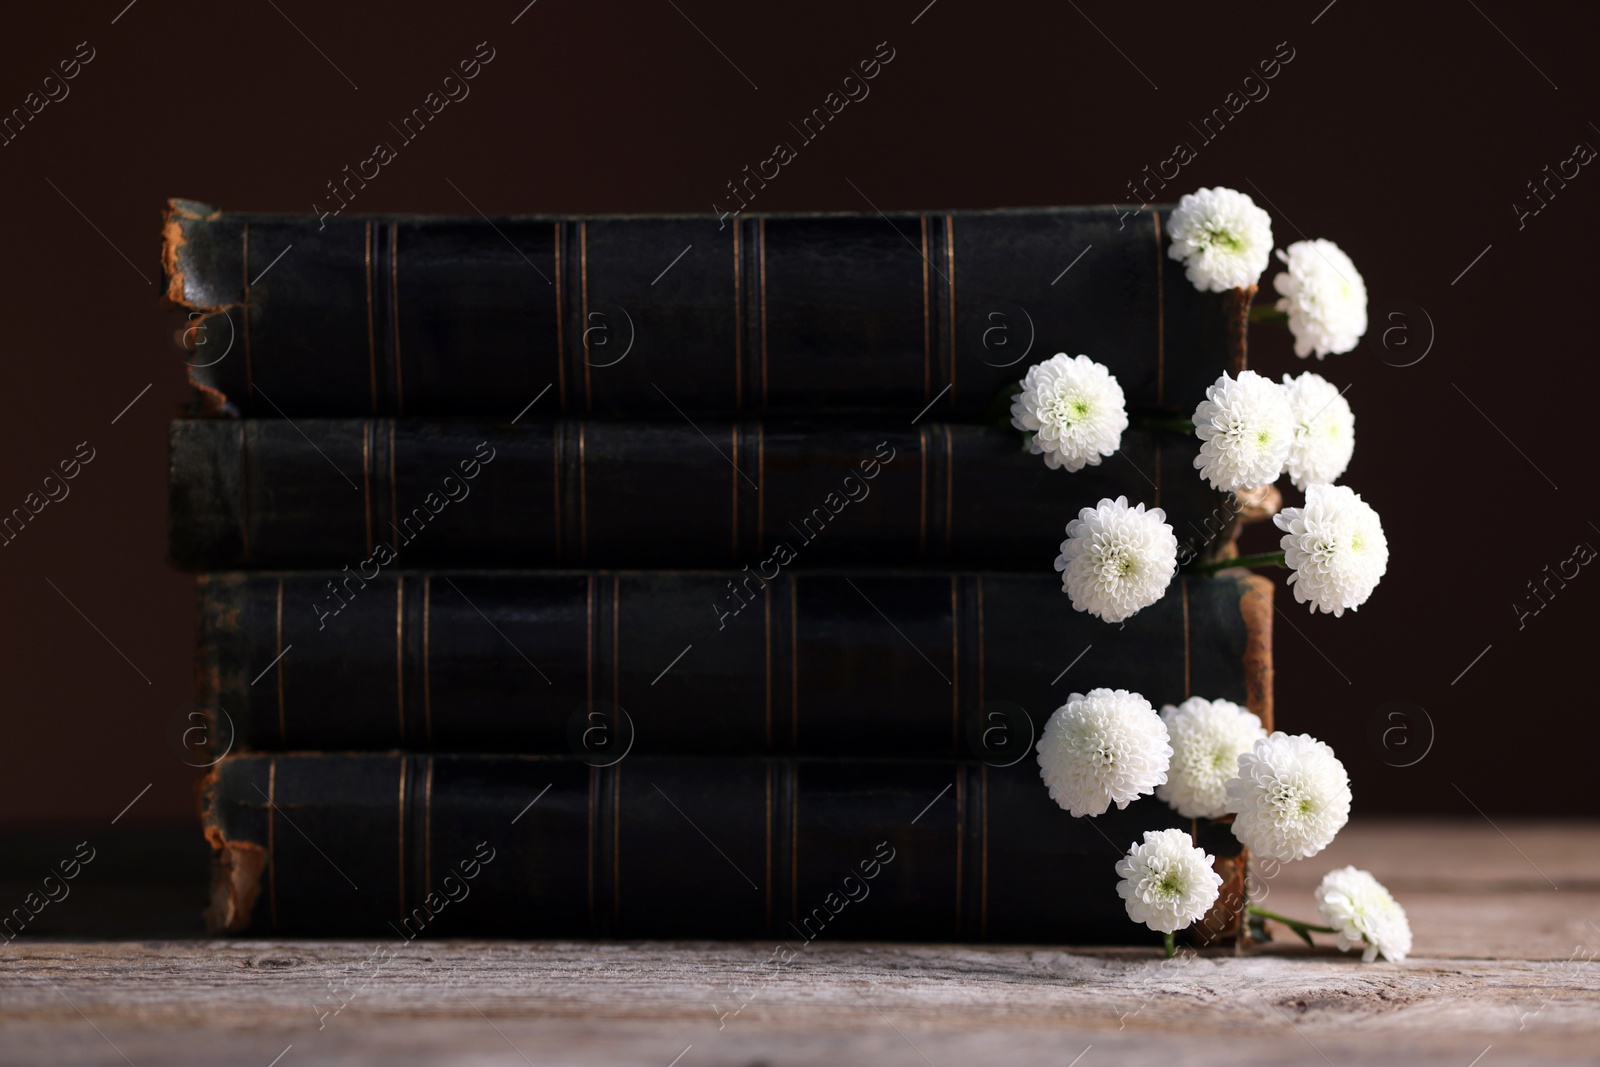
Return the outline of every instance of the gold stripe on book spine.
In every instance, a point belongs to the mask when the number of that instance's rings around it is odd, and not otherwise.
[[[768,760],[765,765],[765,818],[764,825],[765,859],[764,891],[765,897],[765,922],[768,933],[772,932],[773,908],[773,783],[772,778],[773,764]],[[769,727],[769,749],[770,747],[770,725]]]
[[[397,862],[398,912],[403,923],[406,915],[406,894],[405,890],[406,876],[405,834],[406,812],[406,783],[408,764],[408,759],[403,756],[396,759],[399,768],[398,797],[398,833]]]
[[[984,578],[980,574],[976,579],[977,613],[978,687],[978,705],[981,709],[985,702],[986,682],[985,669],[985,619]]]
[[[404,615],[404,581],[396,581],[396,610],[395,635],[397,698],[397,714],[398,734],[401,746],[405,745],[404,671],[404,629],[403,625]]]
[[[586,849],[588,920],[591,931],[595,928],[595,796],[599,781],[600,769],[589,764],[588,773],[589,779],[587,793],[586,824]]]
[[[949,380],[953,400],[956,381],[956,298],[953,238],[953,216],[945,215],[946,254],[947,264],[949,355],[950,355]]]
[[[562,558],[563,526],[562,507],[562,463],[564,432],[561,424],[553,424],[551,430],[553,502],[553,527],[556,556],[558,560]]]
[[[388,443],[388,480],[391,511],[390,524],[397,534],[397,540],[394,548],[397,554],[405,535],[396,524],[400,519],[398,508],[398,490],[396,470],[396,420],[386,419]]]
[[[743,343],[741,260],[740,224],[737,219],[732,229],[733,257],[734,332],[735,410],[743,410],[743,377],[742,373]]]
[[[243,322],[244,348],[244,359],[246,375],[246,396],[252,396],[254,392],[253,371],[250,331],[250,290],[249,247],[250,225],[246,220],[242,227],[241,261],[244,298],[240,309]]]
[[[434,767],[434,757],[428,756],[426,762],[424,793],[424,885],[427,896],[432,896],[432,849],[431,816]]]
[[[621,579],[620,575],[612,575],[612,657],[611,661],[612,683],[612,715],[607,718],[615,720],[615,710],[620,707],[620,585]]]
[[[955,911],[957,937],[962,933],[962,907],[964,884],[963,852],[966,823],[965,798],[965,770],[958,764],[955,779],[956,825],[955,841],[956,845],[955,872]]]
[[[765,705],[765,748],[770,754],[773,740],[773,709],[772,698],[773,672],[772,649],[772,602],[774,594],[770,585],[764,591],[763,603],[764,607],[764,683]]]
[[[240,420],[238,430],[238,437],[240,461],[240,529],[242,564],[248,565],[250,558],[250,494],[248,434],[246,429],[248,422]]]
[[[756,507],[757,519],[757,552],[762,551],[766,542],[764,532],[765,510],[764,448],[764,422],[757,422],[757,447],[758,459]]]
[[[562,301],[562,246],[563,224],[558,222],[553,224],[553,253],[554,265],[553,282],[555,303],[556,351],[559,410],[566,411],[565,363],[566,359],[564,344],[564,307]]]
[[[758,218],[758,261],[760,308],[761,382],[763,409],[768,406],[768,349],[765,223],[765,217]]]
[[[960,698],[959,673],[960,656],[959,651],[959,635],[961,619],[959,591],[959,578],[951,576],[950,584],[952,676],[950,680],[950,686],[952,693],[952,747],[958,743]]]
[[[595,577],[591,575],[586,578],[586,628],[585,632],[586,690],[586,713],[592,715],[594,708],[594,609]]]
[[[791,680],[791,705],[790,709],[791,727],[791,743],[795,752],[799,750],[799,714],[798,695],[799,681],[798,656],[798,574],[791,573],[789,582],[790,594]]]
[[[930,402],[931,384],[931,339],[930,298],[928,240],[929,220],[925,214],[919,218],[922,267],[922,297],[924,348],[924,402]]]
[[[621,892],[620,863],[620,825],[621,819],[620,796],[620,783],[622,768],[619,763],[609,768],[612,776],[613,790],[612,817],[612,841],[613,855],[611,872],[613,903],[613,928],[620,928]]]
[[[422,660],[424,721],[426,742],[431,749],[433,743],[431,709],[431,576],[425,575],[423,581]],[[429,767],[430,773],[432,765],[430,757]]]
[[[278,926],[278,910],[276,886],[275,816],[276,810],[276,756],[269,758],[269,765],[267,799],[268,803],[267,820],[267,856],[271,927],[276,930]]]
[[[368,557],[372,556],[374,550],[371,490],[371,468],[372,422],[369,417],[363,423],[361,443],[362,453],[362,481],[365,545]]]
[[[369,218],[364,225],[364,276],[367,326],[369,349],[369,380],[371,411],[373,415],[379,414],[378,388],[377,381],[375,339],[373,279],[373,233],[372,222]]]
[[[950,425],[946,423],[943,427],[945,472],[946,476],[945,499],[945,521],[944,525],[945,543],[945,554],[948,558],[951,546],[953,519],[953,476],[955,461]],[[952,380],[954,373],[954,366],[952,362]]]
[[[580,561],[587,561],[587,505],[586,482],[586,424],[580,421],[578,427],[578,453],[580,540]]]
[[[790,829],[791,845],[791,922],[798,920],[798,838],[799,807],[798,803],[799,791],[800,764],[797,760],[791,765],[789,777],[790,787],[790,801],[791,825]]]
[[[928,500],[928,438],[925,426],[918,426],[918,450],[920,469],[919,514],[919,555],[926,557],[927,548]]]
[[[584,387],[584,412],[592,411],[591,381],[591,366],[589,356],[588,326],[589,320],[586,223],[580,221],[578,225],[579,233],[579,261],[580,265],[579,284],[581,318],[579,324],[582,329],[580,337],[582,348]]]
[[[400,320],[400,300],[398,284],[398,221],[390,223],[390,245],[389,250],[391,285],[391,296],[393,307],[393,335],[392,340],[395,381],[395,414],[403,414],[403,383]]]
[[[736,560],[738,553],[739,504],[739,482],[741,475],[739,464],[740,425],[735,421],[730,430],[731,464],[732,469],[730,474],[731,492],[730,524],[731,530],[731,551],[730,560]]]
[[[980,937],[987,937],[989,853],[989,813],[988,794],[989,768],[986,764],[980,767],[981,781],[981,874],[980,897]]]
[[[281,578],[276,582],[275,635],[275,681],[280,745],[287,745],[283,671],[283,648],[282,625],[284,584]]]

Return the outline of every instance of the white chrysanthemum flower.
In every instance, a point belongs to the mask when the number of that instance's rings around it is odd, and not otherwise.
[[[1143,503],[1130,507],[1124,495],[1114,500],[1102,499],[1095,508],[1084,508],[1069,526],[1054,567],[1063,574],[1063,590],[1070,595],[1073,607],[1114,623],[1121,622],[1161,598],[1177,569],[1177,539],[1161,508],[1146,510]]]
[[[1283,376],[1283,387],[1289,399],[1295,427],[1286,467],[1294,485],[1303,490],[1313,484],[1331,484],[1346,471],[1354,449],[1354,415],[1347,401],[1334,385],[1315,373],[1305,372],[1297,377]]]
[[[1247,195],[1229,188],[1204,188],[1182,197],[1169,222],[1171,242],[1168,251],[1170,258],[1184,262],[1188,279],[1200,290],[1218,292],[1255,285],[1268,265],[1272,248],[1271,217]]]
[[[1327,873],[1315,892],[1318,909],[1326,924],[1337,931],[1337,946],[1342,952],[1364,943],[1363,961],[1371,963],[1380,952],[1388,961],[1399,962],[1405,959],[1412,947],[1412,934],[1405,911],[1388,890],[1368,871],[1347,866]]]
[[[1364,604],[1387,570],[1388,545],[1378,514],[1349,487],[1336,485],[1312,485],[1307,488],[1305,506],[1284,508],[1272,520],[1285,534],[1280,540],[1286,564],[1293,572],[1288,580],[1298,603],[1310,603],[1313,615],[1319,608],[1337,617]]]
[[[1098,688],[1086,694],[1072,693],[1066,704],[1055,711],[1045,725],[1037,747],[1041,776],[1055,802],[1074,816],[1100,815],[1114,802],[1119,810],[1164,782],[1172,753],[1166,727],[1149,702],[1141,695],[1120,689]]]
[[[1257,715],[1231,701],[1191,697],[1180,705],[1162,707],[1161,716],[1168,729],[1173,755],[1166,783],[1156,789],[1156,796],[1187,818],[1218,818],[1227,812],[1226,783],[1237,775],[1238,755],[1251,749],[1255,742],[1267,735]]]
[[[1227,810],[1237,813],[1232,829],[1236,837],[1256,855],[1284,862],[1313,856],[1329,844],[1348,819],[1352,797],[1347,773],[1329,745],[1305,734],[1296,735],[1274,732],[1237,757],[1237,776],[1226,783]]]
[[[1288,314],[1288,326],[1295,339],[1294,352],[1303,359],[1314,353],[1320,359],[1331,353],[1344,353],[1353,349],[1367,330],[1367,294],[1363,279],[1348,256],[1331,241],[1319,239],[1296,242],[1277,255],[1288,267],[1274,277],[1273,284],[1280,296],[1275,308]]]
[[[1256,372],[1244,369],[1235,379],[1226,372],[1210,387],[1193,414],[1196,435],[1202,443],[1194,465],[1215,490],[1235,490],[1256,488],[1274,483],[1284,468],[1294,437],[1294,418],[1285,388]]]
[[[1158,831],[1145,831],[1143,844],[1133,844],[1126,856],[1117,862],[1115,870],[1121,877],[1117,887],[1130,918],[1159,932],[1170,933],[1187,927],[1205,915],[1218,898],[1222,880],[1213,867],[1213,857],[1194,845],[1188,833],[1180,829],[1166,829]]]
[[[1107,368],[1082,354],[1072,358],[1063,353],[1030,368],[1021,384],[1022,392],[1012,398],[1012,426],[1031,433],[1029,452],[1043,455],[1048,467],[1076,472],[1086,465],[1099,465],[1103,456],[1114,455],[1129,424],[1122,388]]]

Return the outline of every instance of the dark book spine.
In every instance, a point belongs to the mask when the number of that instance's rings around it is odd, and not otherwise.
[[[346,573],[216,574],[199,578],[200,706],[216,720],[217,751],[263,750],[505,752],[576,755],[598,766],[641,755],[884,755],[1028,762],[1045,719],[1072,692],[1104,687],[1138,690],[1158,707],[1196,695],[1230,699],[1267,714],[1271,585],[1234,571],[1212,578],[1179,578],[1165,598],[1118,627],[1073,610],[1055,574],[783,573],[768,581],[752,573],[612,572],[360,574]]]
[[[1050,469],[1008,429],[934,423],[865,425],[709,421],[690,423],[424,421],[403,419],[201,420],[174,421],[170,441],[170,558],[187,569],[389,567],[708,566],[763,570],[824,565],[930,565],[982,569],[1048,570],[1078,510],[1119,494],[1164,510],[1186,548],[1179,562],[1207,555],[1222,545],[1239,509],[1201,482],[1192,464],[1198,445],[1192,435],[1129,429],[1120,453],[1075,473]]]
[[[420,936],[771,938],[799,953],[813,939],[1021,941],[1039,943],[1151,943],[1157,936],[1128,920],[1116,890],[1115,862],[1145,829],[1189,828],[1230,878],[1218,907],[1186,936],[1213,941],[1235,933],[1243,899],[1239,846],[1225,826],[1183,819],[1152,797],[1092,819],[1075,819],[1052,803],[1031,760],[1005,766],[949,761],[638,758],[599,768],[571,758],[374,754],[296,754],[228,757],[215,768],[202,788],[203,820],[218,859],[209,919],[217,931],[393,938],[396,948]]]
[[[1188,411],[1220,372],[1243,365],[1243,338],[1229,338],[1239,298],[1198,292],[1166,253],[1163,210],[1112,207],[939,213],[634,217],[425,217],[245,215],[176,199],[167,208],[163,256],[167,301],[182,317],[174,332],[205,411],[259,417],[514,414],[539,395],[551,409],[570,414],[670,418],[677,409],[696,414],[886,410],[957,420],[977,417],[1033,363],[1060,351],[1087,354],[1113,370],[1133,409]]]

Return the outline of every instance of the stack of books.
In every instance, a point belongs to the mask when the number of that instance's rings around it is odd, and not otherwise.
[[[1189,412],[1221,372],[1243,367],[1242,306],[1234,296],[1198,293],[1164,252],[1161,209],[1088,208],[883,215],[466,218],[243,215],[173,200],[165,227],[166,298],[183,312],[195,409],[171,427],[171,558],[198,575],[197,689],[220,757],[201,786],[203,826],[217,858],[209,920],[214,930],[317,934],[916,939],[1117,942],[1152,938],[1124,915],[1113,865],[1141,830],[1183,825],[1237,877],[1240,848],[1225,827],[1193,826],[1153,798],[1089,821],[1058,809],[1041,783],[1033,749],[1045,720],[1074,690],[1133,688],[1159,706],[1196,694],[1246,703],[1270,724],[1270,600],[1242,573],[1178,578],[1171,594],[1120,626],[1074,611],[1051,564],[1077,511],[1119,494],[1163,510],[1193,559],[1225,551],[1239,508],[1195,476],[1196,439],[1158,424]],[[1075,473],[1049,469],[1006,423],[1009,399],[1027,368],[1058,351],[1087,354],[1117,375],[1135,419],[1117,455]]]

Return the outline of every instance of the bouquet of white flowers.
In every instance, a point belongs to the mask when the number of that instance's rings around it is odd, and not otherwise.
[[[1328,846],[1349,818],[1352,797],[1348,775],[1330,746],[1306,734],[1268,733],[1257,714],[1232,702],[1194,696],[1158,712],[1142,695],[1122,689],[1074,693],[1049,718],[1036,747],[1041,776],[1055,802],[1075,817],[1093,817],[1152,793],[1184,817],[1230,820],[1233,835],[1256,857],[1282,863],[1314,856]],[[1311,371],[1274,381],[1248,369],[1212,383],[1187,422],[1157,426],[1193,434],[1201,442],[1194,464],[1203,480],[1242,501],[1282,500],[1273,486],[1284,474],[1304,496],[1303,505],[1282,507],[1272,518],[1282,535],[1279,551],[1214,560],[1188,568],[1195,574],[1242,566],[1286,567],[1296,601],[1337,617],[1366,603],[1387,569],[1388,545],[1378,513],[1348,486],[1336,484],[1353,458],[1355,419],[1342,389]],[[1178,541],[1163,511],[1121,496],[1082,510],[1070,524],[1055,565],[1074,608],[1118,625],[1161,599],[1179,570]],[[1011,423],[1051,468],[1074,472],[1116,453],[1130,421],[1117,378],[1087,355],[1062,354],[1029,368],[1011,400]],[[1349,352],[1366,331],[1366,288],[1349,257],[1330,241],[1309,239],[1276,253],[1286,268],[1273,279],[1280,299],[1248,313],[1248,321],[1285,321],[1301,358]],[[1245,308],[1272,256],[1271,218],[1244,193],[1214,187],[1184,196],[1170,220],[1168,252],[1200,291],[1237,292]],[[1146,832],[1115,865],[1129,918],[1164,934],[1169,957],[1174,953],[1174,933],[1195,924],[1217,904],[1223,882],[1213,859],[1181,828]],[[1364,959],[1404,960],[1412,941],[1404,911],[1369,873],[1348,867],[1328,874],[1315,894],[1325,925],[1314,925],[1249,906],[1253,926],[1270,917],[1309,941],[1311,932],[1335,933],[1341,950],[1364,945]]]

